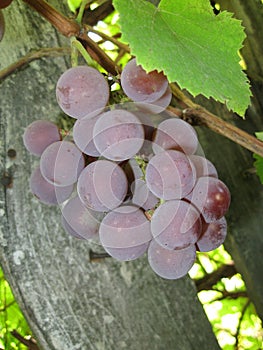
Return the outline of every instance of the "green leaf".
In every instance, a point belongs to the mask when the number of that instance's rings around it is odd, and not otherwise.
[[[157,7],[145,0],[114,0],[114,6],[120,14],[120,23],[124,40],[130,44],[132,54],[137,57],[137,62],[143,66],[146,71],[157,70],[164,71],[170,82],[177,82],[180,87],[186,89],[193,95],[203,94],[207,98],[211,97],[223,103],[238,114],[243,116],[250,102],[250,91],[246,76],[241,69],[238,52],[245,37],[244,31],[240,21],[232,18],[232,14],[225,11],[216,16],[214,14],[208,0],[162,0]]]
[[[83,0],[68,0],[68,5],[71,11],[74,12],[79,8],[82,1]]]

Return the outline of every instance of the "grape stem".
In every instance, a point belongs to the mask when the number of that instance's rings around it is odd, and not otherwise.
[[[183,110],[169,106],[168,109],[171,113],[185,120],[191,124],[205,126],[211,130],[221,135],[226,137],[231,140],[245,148],[263,157],[263,142],[239,128],[225,121],[212,113],[208,111],[203,107],[195,103],[188,98],[175,84],[171,84],[171,88],[174,96],[178,99]]]

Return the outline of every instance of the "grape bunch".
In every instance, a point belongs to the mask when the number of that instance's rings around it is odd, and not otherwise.
[[[225,216],[230,204],[230,193],[226,185],[220,180],[213,164],[201,154],[196,131],[191,125],[182,120],[171,115],[166,109],[171,100],[171,93],[167,79],[162,72],[153,71],[148,74],[133,58],[125,67],[121,75],[121,85],[130,102],[109,106],[108,102],[110,94],[109,87],[104,76],[92,67],[82,66],[73,67],[64,72],[57,82],[56,95],[59,106],[69,116],[76,119],[72,131],[63,139],[57,126],[49,121],[41,120],[35,121],[26,128],[23,137],[24,145],[30,153],[40,157],[40,164],[31,175],[30,182],[31,191],[41,202],[51,205],[62,204],[61,224],[68,233],[80,239],[93,239],[101,244],[108,254],[119,261],[127,261],[137,259],[147,252],[150,266],[157,275],[167,279],[179,279],[187,273],[194,263],[197,251],[205,252],[215,249],[223,243],[227,232],[227,225]]]

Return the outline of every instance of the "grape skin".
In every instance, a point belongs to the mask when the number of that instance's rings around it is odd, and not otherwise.
[[[132,158],[141,148],[144,142],[144,130],[142,125],[138,118],[130,112],[123,110],[113,110],[102,114],[95,124],[93,131],[93,139],[95,146],[102,156],[108,159],[116,161],[123,161]]]
[[[57,141],[61,141],[61,135],[57,125],[49,121],[43,120],[37,120],[28,125],[24,133],[23,138],[24,145],[29,152],[37,156],[41,156],[44,150],[51,144]]]
[[[151,103],[159,99],[165,93],[168,86],[168,81],[166,77],[162,73],[158,73],[156,70],[148,73],[139,65],[137,65],[135,57],[127,63],[122,72],[121,77],[121,85],[126,95],[136,102],[142,102]]]
[[[144,210],[148,210],[152,209],[158,204],[159,200],[154,194],[150,192],[145,181],[141,179],[137,179],[132,183],[131,187],[132,195],[132,203],[144,209]]]
[[[189,157],[190,159],[193,163],[195,167],[196,171],[196,176],[197,178],[205,176],[209,176],[213,177],[218,178],[218,174],[216,169],[212,162],[211,162],[207,159],[204,157],[197,155],[190,155]]]
[[[80,200],[78,196],[70,199],[62,209],[62,215],[67,223],[76,234],[84,239],[89,239],[93,238],[98,235],[99,229],[99,218],[98,213],[92,211],[87,209]]]
[[[58,141],[48,146],[42,154],[40,160],[40,166],[41,172],[44,178],[49,182],[57,186],[66,186],[72,184],[76,182],[80,173],[85,165],[85,161],[83,156],[80,150],[76,147],[74,143],[67,141]]]
[[[136,102],[136,107],[137,105],[140,109],[145,111],[149,113],[158,114],[164,111],[169,105],[171,101],[172,97],[172,95],[170,87],[168,86],[165,92],[160,98],[155,101],[154,101],[151,103],[140,102]]]
[[[109,99],[109,88],[107,83],[102,74],[97,70],[91,67],[85,66],[77,66],[69,69],[62,74],[58,80],[56,87],[56,91],[57,101],[61,109],[68,115],[76,119],[80,119],[86,116],[92,117],[100,113],[106,105]]]
[[[218,220],[215,221],[210,223],[204,223],[203,226],[203,231],[201,236],[197,242],[196,245],[197,249],[201,252],[208,252],[217,249],[220,245],[224,243],[227,233],[227,224],[226,219],[224,216]]]
[[[104,247],[105,251],[110,255],[117,260],[122,261],[131,261],[136,259],[140,257],[147,251],[149,245],[148,241],[147,243],[139,245],[134,247],[124,248],[114,248]]]
[[[148,250],[148,261],[151,267],[156,274],[165,279],[178,279],[186,275],[193,265],[195,261],[196,255],[196,250],[195,245],[190,245],[184,249],[176,250],[169,250],[162,247],[153,239],[150,243]]]
[[[119,206],[123,201],[127,193],[127,187],[128,185],[126,176],[122,168],[113,162],[106,160],[97,160],[84,168],[79,177],[77,185],[77,189],[80,199],[86,207],[96,211],[107,212]]]
[[[57,205],[62,203],[69,198],[73,190],[73,185],[62,187],[58,187],[53,185],[46,181],[42,175],[39,166],[32,173],[29,181],[30,185],[30,189],[33,195],[37,197],[39,201],[45,204],[52,205]]]
[[[209,223],[219,219],[225,215],[228,209],[230,204],[231,198],[230,192],[226,185],[220,180],[216,178],[212,177],[199,177],[197,181],[193,190],[187,197],[198,209],[201,213],[205,221]]]
[[[158,197],[166,200],[177,199],[181,199],[191,192],[194,186],[196,178],[196,172],[194,166],[188,157],[181,152],[173,150],[168,150],[157,154],[151,158],[146,168],[146,183],[151,192]]]
[[[150,223],[144,214],[142,210],[137,207],[130,205],[122,205],[107,214],[103,219],[100,226],[99,233],[101,244],[106,248],[122,249],[123,248],[128,249],[132,248],[131,250],[131,254],[134,254],[134,248],[138,248],[142,245],[149,242],[152,238],[150,227]]]
[[[191,125],[180,119],[176,118],[171,118],[161,122],[158,127],[155,134],[152,147],[154,153],[157,154],[165,150],[171,149],[176,150],[183,152],[188,155],[195,153],[197,149],[198,145],[198,138],[196,133],[194,129]]]
[[[97,149],[94,143],[93,138],[93,132],[94,126],[97,121],[100,117],[100,115],[99,115],[92,118],[87,117],[77,120],[74,125],[73,130],[73,138],[75,142],[75,143],[82,152],[86,154],[91,156],[96,157],[100,156],[100,152]]]
[[[180,249],[196,243],[201,234],[202,224],[200,214],[196,208],[191,204],[181,200],[171,200],[173,201],[168,201],[160,205],[155,211],[152,217],[151,226],[152,235],[158,244],[167,249]]]

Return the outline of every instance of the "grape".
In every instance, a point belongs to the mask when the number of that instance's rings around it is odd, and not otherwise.
[[[2,40],[5,32],[5,23],[4,16],[1,10],[0,11],[0,41]]]
[[[141,111],[137,111],[133,114],[135,114],[142,124],[144,131],[144,138],[145,138],[144,142],[142,146],[138,152],[138,155],[140,155],[143,157],[148,157],[153,154],[152,149],[152,139],[155,128],[153,123],[152,120],[152,114],[150,114],[146,112]]]
[[[106,249],[113,248],[117,249],[128,248],[137,248],[149,242],[152,238],[150,227],[150,223],[144,214],[142,210],[134,206],[130,205],[124,205],[115,209],[107,214],[103,219],[100,226],[99,233],[101,243]],[[135,252],[131,249],[131,255]]]
[[[12,0],[0,0],[0,9],[3,9],[9,6],[12,2]]]
[[[150,103],[160,98],[165,92],[168,86],[168,81],[163,73],[159,73],[155,70],[148,73],[139,65],[137,65],[135,57],[127,63],[122,72],[121,77],[121,85],[126,95],[133,100],[137,102],[146,102]]]
[[[100,218],[97,212],[94,212],[86,208],[81,201],[78,196],[70,199],[62,209],[62,215],[67,223],[76,234],[85,239],[90,239],[98,235],[99,229],[99,220]]]
[[[189,157],[190,159],[193,163],[195,167],[196,171],[196,177],[198,178],[204,176],[209,176],[213,177],[218,178],[218,176],[217,171],[215,167],[209,160],[204,157],[197,155],[190,155]]]
[[[136,102],[136,106],[137,106],[142,110],[147,111],[145,112],[150,112],[154,114],[158,114],[164,111],[169,105],[171,101],[172,97],[172,95],[170,87],[168,86],[165,92],[160,98],[155,101],[150,103],[140,102]]]
[[[153,239],[150,243],[148,250],[148,260],[151,267],[156,274],[163,278],[168,279],[178,279],[186,275],[193,265],[196,257],[196,250],[195,245],[191,245],[183,249],[175,250],[169,250],[162,247]]]
[[[57,126],[53,123],[49,121],[41,120],[37,120],[28,125],[24,133],[23,137],[23,141],[26,148],[29,152],[37,156],[41,156],[44,150],[51,144],[57,141],[61,141],[61,135]]]
[[[131,159],[123,164],[122,167],[125,173],[129,184],[132,184],[134,180],[139,179],[143,177],[143,173],[139,165],[135,159],[133,158],[131,158]]]
[[[96,122],[100,117],[100,115],[99,115],[92,118],[86,117],[76,121],[73,128],[73,136],[75,143],[82,152],[86,154],[91,156],[96,157],[100,155],[100,153],[95,146],[93,140],[93,129]]]
[[[196,243],[201,234],[202,224],[200,214],[196,208],[191,204],[181,200],[171,200],[160,205],[155,211],[152,217],[151,226],[152,235],[159,245],[167,249],[181,249],[191,244]]]
[[[142,146],[144,141],[144,131],[142,125],[136,116],[129,112],[124,110],[113,110],[102,114],[95,124],[93,131],[93,140],[96,147],[102,156],[110,160],[119,161],[126,160],[133,157],[139,150]]]
[[[107,83],[102,74],[94,68],[86,66],[77,66],[69,69],[62,74],[57,83],[56,92],[57,100],[60,107],[65,113],[74,118],[80,119],[86,116],[92,117],[100,113],[107,104],[109,97],[109,88]]]
[[[115,208],[122,203],[127,193],[127,179],[122,168],[113,162],[106,160],[98,160],[89,164],[81,173],[78,180],[77,189],[80,199],[86,207],[95,210],[95,211],[106,212]]]
[[[68,223],[64,217],[65,216],[61,215],[61,222],[62,226],[67,233],[76,238],[80,239],[84,239],[84,237],[83,237],[76,232]]]
[[[224,216],[218,220],[215,221],[210,223],[204,223],[203,227],[203,231],[201,236],[197,242],[196,245],[197,249],[201,252],[206,252],[214,250],[220,246],[224,241],[226,237],[227,233],[227,223],[225,218]]]
[[[42,175],[39,167],[37,167],[33,172],[30,178],[30,187],[31,191],[39,200],[41,202],[45,204],[54,205],[60,204],[70,197],[71,194],[73,190],[73,185],[71,185],[63,187],[58,187],[53,185],[46,181],[44,177]]]
[[[170,150],[161,152],[151,158],[146,168],[146,183],[151,192],[158,197],[166,200],[179,199],[184,197],[191,192],[194,186],[196,178],[195,170],[194,166],[187,156],[181,152],[173,150]]]
[[[159,200],[154,194],[150,192],[147,186],[145,181],[141,179],[137,179],[132,183],[131,187],[132,195],[133,193],[132,199],[132,203],[146,210],[152,209],[158,204]]]
[[[231,198],[229,190],[225,184],[220,180],[216,178],[212,177],[199,177],[197,181],[193,190],[187,197],[192,203],[196,206],[203,216],[205,221],[208,223],[219,219],[225,215],[229,207]]]
[[[152,147],[155,154],[157,154],[165,150],[172,149],[176,150],[181,151],[189,155],[195,153],[197,149],[198,145],[198,138],[196,133],[194,129],[191,125],[180,119],[176,118],[171,118],[161,122],[158,127],[155,135],[153,139],[153,143]]]
[[[129,261],[134,260],[138,258],[144,254],[147,251],[149,244],[148,242],[134,247],[124,248],[112,248],[104,247],[105,251],[114,258],[120,261]]]
[[[40,161],[40,169],[42,174],[47,181],[57,186],[66,186],[72,184],[76,182],[80,173],[85,165],[85,161],[83,156],[81,152],[72,142],[66,141],[58,141],[53,143],[47,147],[41,156]]]

